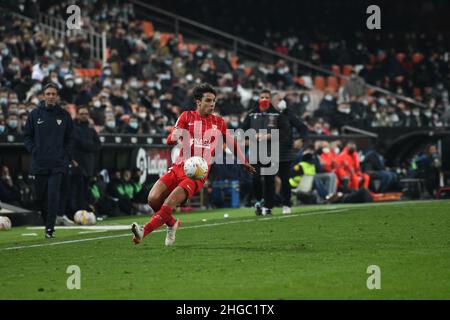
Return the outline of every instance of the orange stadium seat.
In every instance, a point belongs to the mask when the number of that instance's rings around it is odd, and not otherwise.
[[[343,69],[343,73],[345,76],[349,76],[353,68],[352,65],[344,65]]]
[[[396,55],[396,59],[401,63],[403,63],[405,59],[406,55],[403,53],[397,53]]]
[[[412,59],[413,63],[418,64],[416,63],[420,63],[423,59],[424,58],[423,54],[419,53],[415,53],[414,55],[413,53]]]
[[[338,78],[334,76],[329,76],[327,79],[327,89],[334,93],[335,92],[338,90],[339,84]]]
[[[101,75],[101,69],[86,69],[76,68],[74,69],[75,75],[83,77],[96,77]]]
[[[236,56],[232,56],[230,59],[230,64],[233,70],[236,70],[238,66],[238,57]]]
[[[336,65],[332,65],[331,70],[332,72],[339,75],[341,73],[341,69],[340,66]]]
[[[150,38],[153,37],[154,31],[154,27],[152,22],[148,21],[143,21],[141,25],[142,29],[146,35]]]
[[[324,90],[325,86],[325,78],[321,76],[316,76],[314,79],[314,85],[316,89],[320,90]]]

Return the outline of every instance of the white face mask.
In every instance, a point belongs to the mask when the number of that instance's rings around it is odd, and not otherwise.
[[[93,107],[99,108],[101,106],[101,102],[99,100],[95,100],[97,101],[94,101],[93,105],[95,106]]]
[[[334,148],[334,153],[337,154],[341,153],[340,152],[340,149],[337,147]]]
[[[280,111],[284,111],[287,107],[286,101],[285,100],[281,100],[278,104],[278,108]]]
[[[145,112],[140,112],[139,115],[140,118],[145,119],[147,117],[147,113]]]
[[[322,149],[323,153],[328,154],[330,151],[331,150],[327,147],[326,147]]]
[[[332,101],[333,100],[333,96],[331,95],[327,95],[323,98],[327,101]]]

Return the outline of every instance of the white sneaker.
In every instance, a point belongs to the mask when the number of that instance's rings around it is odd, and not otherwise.
[[[132,240],[135,244],[139,244],[142,240],[144,236],[143,228],[138,225],[138,223],[134,222],[131,227],[131,230],[134,236],[133,236]]]
[[[262,215],[264,216],[268,215],[272,215],[272,210],[268,208],[264,207],[262,209]]]
[[[291,208],[287,206],[283,206],[282,210],[282,214],[291,214]]]
[[[175,223],[172,227],[167,227],[167,232],[166,236],[165,243],[166,246],[170,246],[174,244],[175,240],[176,234],[177,229],[181,226],[181,222],[180,219],[177,219]]]

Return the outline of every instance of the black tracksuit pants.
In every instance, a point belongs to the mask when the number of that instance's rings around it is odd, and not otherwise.
[[[45,226],[47,232],[53,232],[55,227],[56,217],[60,209],[61,193],[61,187],[64,173],[53,173],[46,175],[35,175],[35,179],[36,201],[38,208],[41,210],[43,219]]]
[[[264,198],[264,207],[272,209],[274,205],[274,198],[275,190],[274,175],[267,175],[261,176],[261,165],[257,164],[255,166],[256,172],[253,176],[253,188],[255,193],[256,201],[260,201]]]

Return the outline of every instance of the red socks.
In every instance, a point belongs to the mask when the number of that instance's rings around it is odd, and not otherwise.
[[[172,210],[170,207],[163,205],[159,211],[154,214],[150,220],[144,227],[144,237],[146,236],[153,231],[157,229],[165,223],[169,226],[173,226],[175,222],[175,221],[172,215]]]

